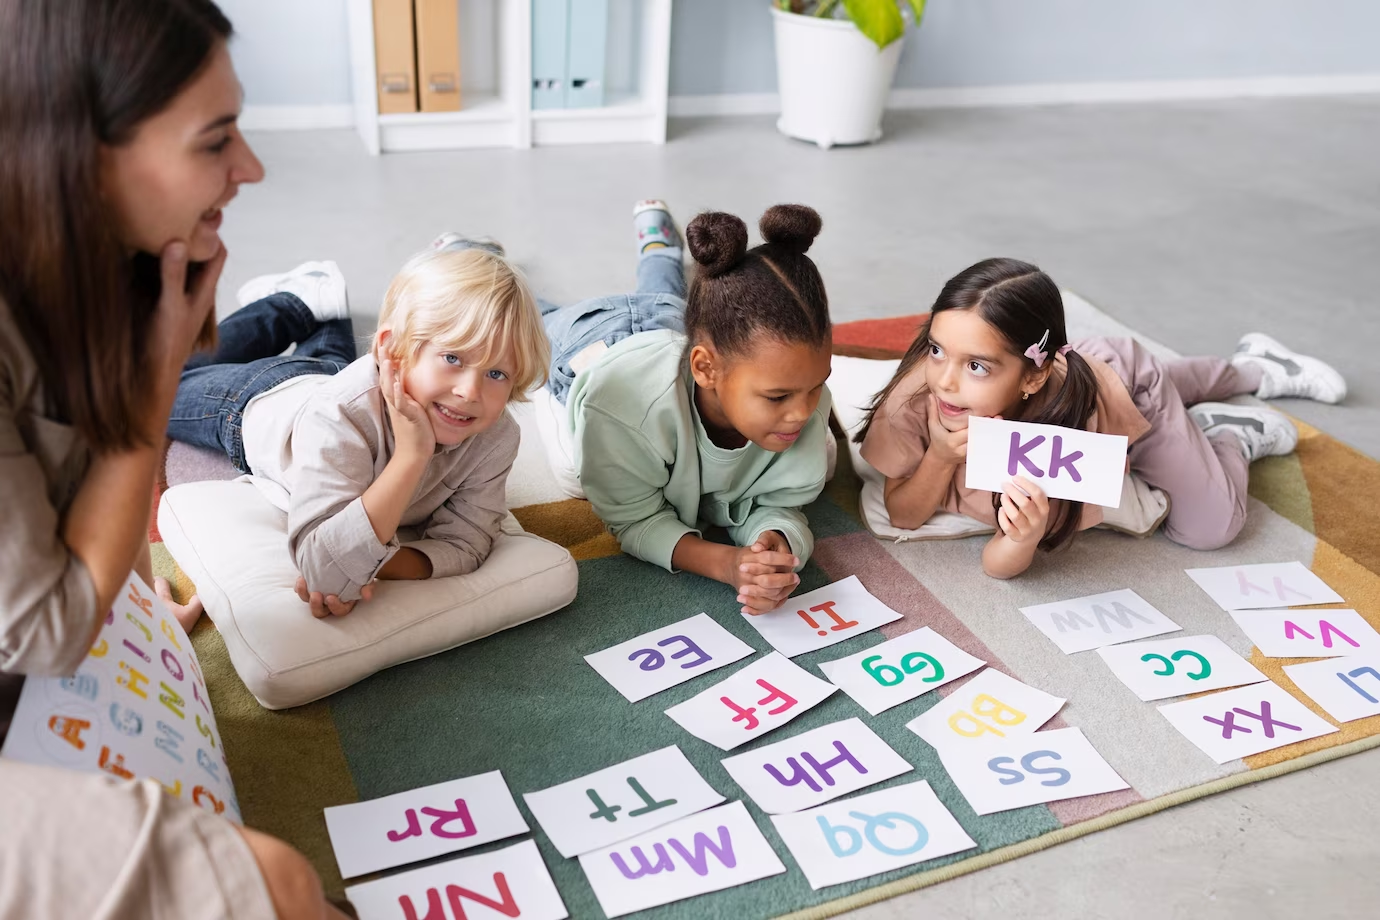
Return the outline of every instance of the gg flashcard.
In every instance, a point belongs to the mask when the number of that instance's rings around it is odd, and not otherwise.
[[[631,840],[580,856],[580,865],[606,916],[611,918],[784,873],[786,869],[741,802],[736,801],[688,817]]]
[[[1267,677],[1213,634],[1110,646],[1097,650],[1112,672],[1143,701],[1157,700],[1199,692],[1267,681]]]
[[[813,889],[844,883],[977,847],[935,794],[927,781],[921,780],[790,814],[771,816],[772,822]]]
[[[1297,687],[1340,723],[1380,714],[1380,654],[1373,653],[1365,656],[1337,658],[1283,667],[1284,671]]]
[[[853,718],[823,726],[803,734],[722,760],[724,768],[757,805],[769,814],[779,814],[811,807],[909,771],[913,767],[859,719]]]
[[[362,920],[413,920],[437,917],[521,917],[525,920],[562,920],[569,915],[534,842],[530,839],[503,849],[456,859],[349,887],[344,892]]]
[[[1128,641],[1179,631],[1181,627],[1128,588],[1064,601],[1019,608],[1024,615],[1065,653],[1070,654]]]
[[[775,610],[756,615],[741,614],[773,648],[788,658],[829,646],[901,618],[901,614],[892,610],[868,592],[855,575],[808,593],[787,599]]]
[[[1292,562],[1220,567],[1187,569],[1187,574],[1225,611],[1249,609],[1278,608],[1343,602],[1342,598],[1299,561]]]
[[[1309,657],[1339,657],[1362,653],[1380,652],[1380,635],[1357,611],[1350,609],[1328,609],[1324,610],[1266,610],[1232,611],[1230,616],[1266,657],[1300,658]]]
[[[830,681],[839,687],[870,714],[875,715],[964,676],[982,667],[986,663],[966,653],[929,627],[923,627],[851,656],[820,664],[821,670]]]
[[[677,747],[673,745],[558,785],[523,795],[525,803],[559,852],[567,858],[605,847],[723,802],[725,798],[708,785]]]
[[[1265,682],[1162,706],[1158,709],[1174,727],[1219,764],[1337,731],[1330,723],[1316,715],[1301,702],[1275,683]]]
[[[1129,786],[1101,756],[1078,728],[1063,728],[949,749],[941,754],[946,770],[976,813],[982,815],[1033,805],[1125,789]]]
[[[1057,713],[1066,700],[1041,691],[992,668],[987,668],[950,696],[907,724],[906,728],[918,735],[943,754],[949,748],[979,739],[1002,738],[1012,735],[1033,733]]]
[[[1115,508],[1120,505],[1128,442],[1126,436],[1102,434],[1050,425],[973,416],[969,419],[965,486],[971,489],[1000,492],[1013,477],[1020,476],[1036,484],[1051,498],[1084,502]]]
[[[493,771],[358,803],[325,808],[325,820],[342,879],[427,859],[526,832],[528,828],[500,771]]]
[[[749,656],[754,650],[725,629],[704,612],[697,615],[647,633],[599,652],[584,656],[586,661],[630,702],[636,702],[693,678]]]
[[[693,735],[724,750],[729,750],[780,727],[833,694],[837,687],[815,677],[779,653],[773,652],[741,669],[724,681],[709,688],[687,701],[666,710],[666,714]]]

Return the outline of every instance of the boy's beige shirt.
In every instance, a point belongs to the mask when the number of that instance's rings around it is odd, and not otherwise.
[[[377,363],[367,354],[333,376],[311,375],[294,378],[252,400],[246,408],[242,432],[246,458],[254,481],[271,502],[288,514],[289,549],[310,590],[352,601],[402,545],[422,552],[431,560],[433,578],[473,572],[489,554],[506,511],[506,480],[519,448],[519,426],[506,412],[485,430],[456,445],[436,450],[392,541],[379,543],[362,504],[362,494],[384,470],[396,446],[380,388]]]

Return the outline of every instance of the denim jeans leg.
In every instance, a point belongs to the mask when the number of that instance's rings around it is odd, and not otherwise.
[[[683,263],[683,249],[677,248],[654,249],[640,255],[637,267],[637,294],[670,294],[678,298],[684,299],[687,291]]]
[[[216,351],[195,353],[185,365],[186,369],[226,364],[240,364],[279,355],[294,343],[300,343],[311,336],[319,324],[309,308],[295,295],[281,292],[247,305],[220,322],[218,326],[218,341]]]
[[[349,318],[320,323],[307,339],[299,342],[294,355],[302,357],[311,357],[336,364],[339,371],[356,359],[358,355],[352,322]]]

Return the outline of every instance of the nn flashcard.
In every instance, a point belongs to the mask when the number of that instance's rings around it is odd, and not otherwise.
[[[1032,623],[1064,652],[1070,654],[1128,641],[1179,631],[1181,627],[1143,599],[1131,589],[1123,589],[1059,602],[1022,607],[1021,611]]]
[[[1094,748],[1079,728],[1063,728],[949,749],[941,754],[945,768],[976,813],[982,815],[1033,805],[1126,789],[1128,785]]]
[[[1266,657],[1298,658],[1315,657],[1337,657],[1380,652],[1380,635],[1357,611],[1350,609],[1325,609],[1321,610],[1266,610],[1232,611],[1230,616]]]
[[[775,610],[755,615],[741,614],[777,651],[789,658],[829,646],[901,618],[900,614],[885,605],[866,590],[855,575],[824,587],[798,596],[788,598]]]
[[[913,865],[977,846],[937,797],[927,781],[922,780],[830,803],[805,811],[771,817],[772,822],[814,890]]]
[[[1085,502],[1113,508],[1120,506],[1128,443],[1127,436],[1103,434],[1050,425],[973,416],[969,419],[965,486],[971,489],[1000,492],[1013,477],[1020,476],[1035,483],[1051,498]]]
[[[1118,645],[1099,649],[1098,653],[1117,677],[1144,702],[1266,681],[1267,677],[1213,634]]]
[[[963,651],[929,627],[923,627],[851,656],[820,664],[821,671],[871,715],[875,715],[962,677],[982,667],[986,663]]]
[[[1279,608],[1344,602],[1340,596],[1300,562],[1294,562],[1188,569],[1187,573],[1224,611]]]
[[[693,678],[749,656],[754,652],[751,647],[730,633],[707,614],[703,613],[644,634],[599,652],[584,656],[586,661],[630,702],[636,702]]]
[[[561,855],[569,858],[621,841],[723,802],[725,798],[708,785],[677,746],[673,745],[558,785],[522,796],[526,804]]]
[[[1285,672],[1298,688],[1339,722],[1347,722],[1380,714],[1380,654],[1372,653],[1364,656],[1329,659],[1284,667]]]
[[[906,728],[920,736],[942,754],[953,746],[961,746],[981,739],[1004,738],[1008,736],[1033,733],[1057,713],[1066,700],[1041,691],[988,667],[958,690],[907,724]]]
[[[1319,716],[1277,684],[1266,682],[1160,706],[1159,710],[1175,728],[1219,764],[1337,731],[1335,727]]]
[[[684,702],[666,710],[666,714],[693,735],[724,750],[729,750],[780,727],[833,694],[839,688],[814,676],[777,652],[773,652],[739,670],[729,678]]]

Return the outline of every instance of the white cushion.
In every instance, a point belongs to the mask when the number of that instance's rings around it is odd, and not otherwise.
[[[208,614],[221,632],[233,665],[250,691],[265,708],[280,709],[312,702],[351,685],[384,668],[437,653],[545,615],[569,604],[576,595],[578,567],[566,549],[523,531],[510,514],[488,560],[469,575],[414,581],[380,582],[372,600],[359,604],[349,616],[315,619],[293,590],[298,574],[287,547],[286,513],[274,508],[246,477],[231,482],[197,482],[173,487],[162,495],[157,521],[166,547],[196,587]]]

